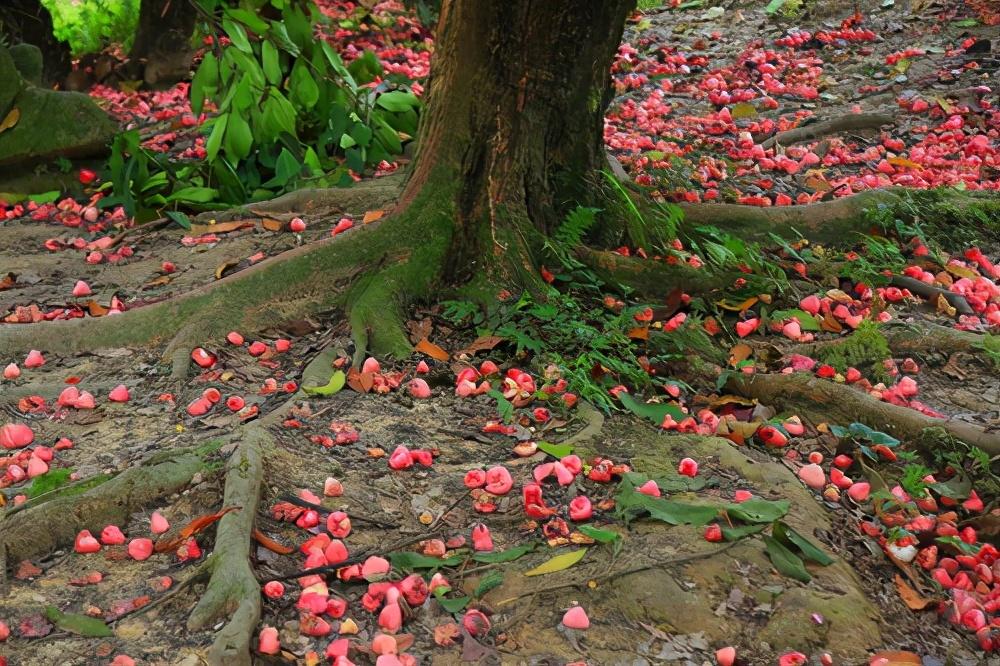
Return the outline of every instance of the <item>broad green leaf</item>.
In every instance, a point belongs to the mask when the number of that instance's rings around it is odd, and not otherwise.
[[[253,143],[253,133],[246,119],[239,112],[234,111],[229,114],[229,121],[224,142],[226,150],[226,156],[235,160],[241,160],[249,156]]]
[[[252,54],[252,49],[245,30],[242,25],[225,17],[222,22],[223,28],[236,48],[241,51],[248,54]]]
[[[781,521],[776,521],[774,525],[772,532],[775,538],[787,545],[792,545],[798,549],[806,560],[812,561],[823,566],[826,566],[833,563],[834,559],[826,553],[808,539]]]
[[[813,315],[801,309],[786,309],[784,310],[777,310],[771,313],[770,318],[773,321],[782,321],[790,319],[794,317],[798,320],[800,327],[803,331],[821,331],[820,321]]]
[[[480,598],[490,591],[503,583],[504,577],[501,571],[494,570],[481,579],[473,593],[474,598]]]
[[[766,7],[765,10],[768,14],[772,14],[776,12],[783,7],[787,0],[771,0]]]
[[[358,88],[356,81],[344,65],[340,56],[329,43],[323,41],[320,46],[323,53],[333,69],[344,81],[347,85],[350,91],[356,92]]]
[[[166,211],[165,215],[171,220],[183,229],[190,230],[191,228],[191,222],[189,218],[185,213],[178,211]]]
[[[849,425],[849,430],[855,437],[867,440],[874,444],[880,444],[885,445],[891,448],[900,444],[900,440],[888,434],[871,428],[862,423],[855,422]]]
[[[583,548],[558,555],[548,560],[537,567],[526,572],[524,576],[535,576],[553,573],[564,570],[578,563],[587,554],[587,549]]]
[[[282,82],[282,74],[280,64],[280,57],[277,49],[271,41],[265,40],[262,44],[261,58],[263,71],[269,83],[276,86]]]
[[[759,533],[769,526],[766,524],[756,524],[743,526],[733,527],[722,525],[721,528],[723,536],[726,541],[736,541],[751,535]]]
[[[803,582],[807,583],[811,580],[811,576],[806,569],[802,560],[772,536],[763,535],[767,554],[775,568],[782,574]]]
[[[224,11],[226,16],[245,25],[249,29],[258,34],[267,33],[269,26],[268,22],[262,19],[252,12],[244,9],[226,7]]]
[[[343,371],[337,370],[331,377],[329,381],[326,385],[317,387],[301,387],[306,394],[311,395],[330,396],[340,391],[344,386],[346,382],[346,376]]]
[[[435,597],[443,608],[450,613],[457,613],[462,611],[468,604],[471,600],[471,596],[466,596],[455,598],[448,598],[444,595],[448,592],[442,588],[438,588],[435,592]]]
[[[514,408],[512,403],[503,396],[504,395],[495,389],[491,389],[487,394],[496,400],[498,413],[504,423],[509,423],[513,420],[514,414]]]
[[[206,152],[206,159],[210,162],[214,161],[217,156],[227,129],[229,118],[229,114],[224,114],[217,117],[215,121],[211,132],[205,144]]]
[[[45,612],[46,618],[64,631],[86,637],[110,637],[114,635],[112,631],[105,622],[97,618],[91,617],[85,615],[64,613],[52,606],[48,606]]]
[[[34,478],[27,492],[28,498],[34,498],[46,493],[50,492],[64,485],[72,474],[72,470],[65,468],[51,470]]]
[[[288,83],[288,89],[292,99],[297,101],[299,105],[308,110],[313,108],[319,99],[320,93],[319,89],[312,75],[305,65],[303,60],[298,60],[292,70]]]
[[[61,196],[61,191],[56,190],[38,194],[33,194],[28,196],[29,201],[39,204],[51,203],[57,201]]]
[[[973,544],[969,544],[963,541],[958,536],[942,536],[935,539],[937,543],[954,547],[963,553],[971,555],[977,553],[979,549],[979,547]]]
[[[503,563],[516,560],[528,553],[534,550],[537,544],[533,542],[502,551],[494,552],[480,552],[473,555],[472,559],[477,562],[484,563]]]
[[[611,530],[594,527],[593,525],[583,525],[578,528],[579,532],[589,537],[602,544],[612,543],[622,538],[621,534]]]
[[[949,498],[963,501],[968,498],[972,489],[972,483],[964,473],[960,473],[947,481],[928,484],[927,487],[944,496]]]
[[[621,489],[616,496],[616,511],[627,520],[638,514],[647,513],[652,517],[672,525],[688,524],[698,526],[707,524],[719,514],[719,507],[707,505],[694,505],[647,495],[639,492],[633,487],[625,486],[624,480]]]
[[[465,558],[459,554],[448,558],[439,558],[426,556],[412,551],[391,552],[387,556],[394,568],[410,571],[417,569],[436,569],[448,566],[455,566],[461,563]]]
[[[219,63],[213,52],[207,51],[192,80],[190,90],[190,96],[192,111],[196,116],[201,113],[205,99],[212,97],[216,94],[219,82]]]
[[[538,441],[537,444],[538,449],[555,458],[560,459],[572,453],[574,448],[568,444],[545,442],[547,441]]]
[[[680,408],[672,404],[660,403],[656,404],[644,403],[638,401],[628,393],[622,392],[618,396],[623,406],[635,414],[650,421],[657,426],[661,425],[665,416],[669,414],[673,419],[679,422],[688,416],[682,412]]]
[[[420,104],[419,99],[412,93],[398,90],[380,94],[376,100],[376,104],[381,107],[393,112],[403,112],[410,108],[419,107]]]
[[[744,502],[727,505],[725,509],[729,517],[750,523],[771,523],[787,514],[790,504],[788,500],[779,500],[773,501],[755,497]]]
[[[217,197],[218,191],[212,188],[191,186],[180,189],[172,194],[167,198],[168,202],[205,203],[212,202]]]

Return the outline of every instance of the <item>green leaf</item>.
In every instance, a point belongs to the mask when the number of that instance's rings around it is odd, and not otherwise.
[[[420,106],[420,101],[413,93],[399,90],[381,93],[376,100],[377,105],[392,112],[403,112],[411,108],[416,108]]]
[[[642,403],[638,401],[628,393],[622,391],[618,397],[624,407],[640,417],[650,420],[655,426],[661,426],[665,416],[669,414],[674,420],[679,421],[683,420],[687,415],[682,412],[680,408],[672,404],[660,403]]]
[[[226,16],[245,25],[252,31],[258,34],[267,33],[269,26],[268,22],[262,19],[252,12],[244,9],[226,7],[224,11]]]
[[[485,553],[485,552],[476,553],[472,557],[473,560],[480,563],[489,563],[491,564],[508,562],[516,560],[528,553],[534,550],[537,544],[534,542],[529,543],[502,551]]]
[[[346,375],[342,370],[335,371],[326,385],[317,387],[307,387],[303,386],[302,389],[307,395],[312,395],[329,396],[337,393],[343,388],[346,382]]]
[[[647,495],[639,492],[633,487],[627,486],[623,480],[621,488],[616,496],[616,511],[627,519],[637,514],[648,513],[652,518],[657,519],[672,525],[688,524],[698,526],[707,524],[717,516],[719,511],[715,506],[688,504]]]
[[[462,611],[468,604],[471,600],[471,597],[467,596],[455,598],[448,598],[443,596],[448,592],[442,588],[438,588],[435,592],[435,596],[442,607],[449,613],[457,613]]]
[[[605,544],[615,542],[622,538],[621,534],[611,530],[598,528],[591,525],[583,525],[578,527],[579,532],[593,539],[599,543]]]
[[[239,113],[234,110],[229,115],[229,121],[224,142],[227,156],[235,161],[239,161],[249,156],[253,143],[253,136],[252,131],[246,119]]]
[[[555,458],[560,459],[572,453],[574,448],[570,444],[554,443],[543,441],[538,441],[537,444],[538,449]]]
[[[436,569],[448,566],[455,566],[461,563],[465,558],[459,554],[448,558],[439,558],[426,556],[412,551],[400,551],[388,553],[388,558],[394,568],[410,571],[417,569]]]
[[[39,194],[33,194],[28,196],[29,201],[39,204],[51,203],[57,201],[61,196],[61,191],[57,190],[54,190]]]
[[[65,484],[69,479],[73,471],[65,468],[61,468],[49,471],[34,478],[27,492],[28,498],[34,498],[54,490]]]
[[[50,606],[45,609],[46,618],[64,631],[86,637],[110,637],[114,635],[112,631],[105,622],[97,618],[79,614],[72,614],[64,613],[55,607]]]
[[[196,116],[202,112],[205,98],[214,96],[217,92],[219,81],[219,63],[213,52],[207,50],[192,80],[190,91],[190,96],[192,111]]]
[[[794,317],[799,321],[800,327],[803,331],[821,331],[820,321],[813,315],[801,309],[786,309],[784,310],[777,310],[771,313],[770,318],[773,321],[783,321]]]
[[[963,541],[958,536],[942,536],[935,539],[937,543],[954,547],[962,553],[971,555],[977,553],[979,549],[979,547],[973,544],[969,544]]]
[[[730,517],[749,523],[770,523],[786,515],[791,503],[787,500],[772,501],[754,497],[744,502],[727,505],[724,509]]]
[[[763,535],[767,554],[775,568],[782,574],[805,583],[811,581],[811,576],[806,569],[802,560],[772,536]]]
[[[825,566],[832,564],[834,559],[814,544],[806,537],[802,535],[781,521],[777,521],[774,525],[772,532],[775,538],[784,543],[794,545],[802,554],[805,559],[816,563]]]
[[[769,526],[765,523],[763,524],[756,524],[743,526],[733,527],[722,525],[721,528],[723,536],[726,541],[736,541],[751,535],[759,533]]]
[[[576,564],[583,559],[587,552],[586,548],[568,552],[555,556],[538,566],[526,572],[524,576],[535,576],[553,573],[564,570]]]
[[[504,397],[502,393],[495,389],[491,389],[487,394],[495,399],[497,403],[497,410],[501,418],[505,423],[509,423],[513,420],[514,414],[514,408],[512,403]]]
[[[356,92],[358,88],[356,81],[344,65],[342,60],[338,53],[324,40],[320,45],[324,55],[333,69],[344,81],[351,92]]]
[[[236,48],[241,51],[248,54],[252,54],[252,49],[245,30],[242,25],[224,17],[222,21],[223,28]]]
[[[900,440],[886,433],[872,429],[864,424],[855,422],[849,425],[849,432],[856,437],[861,439],[865,439],[875,444],[880,444],[885,445],[891,448],[900,444]]]
[[[473,593],[474,598],[480,598],[490,591],[503,583],[504,577],[501,571],[494,570],[481,579]]]
[[[190,186],[181,189],[171,194],[167,199],[168,202],[205,203],[212,202],[218,196],[218,191],[212,188]]]
[[[926,486],[943,496],[953,499],[963,501],[968,498],[972,489],[972,484],[968,476],[960,472],[955,476],[947,481],[929,484]]]
[[[215,121],[211,132],[205,144],[206,152],[206,159],[210,162],[214,161],[217,156],[222,144],[223,139],[225,135],[229,119],[229,114],[224,114],[217,117]]]
[[[772,14],[776,12],[783,7],[787,0],[771,0],[766,7],[765,10],[768,14]]]
[[[313,108],[319,99],[320,93],[319,89],[313,77],[304,64],[304,60],[298,60],[292,70],[288,85],[289,92],[293,100],[297,101],[299,105],[308,110]]]
[[[262,67],[268,82],[274,85],[280,84],[282,80],[282,73],[280,65],[280,58],[278,50],[271,41],[267,40],[262,43],[261,52]]]
[[[185,213],[178,211],[166,211],[165,215],[171,220],[186,231],[191,229],[191,221]]]

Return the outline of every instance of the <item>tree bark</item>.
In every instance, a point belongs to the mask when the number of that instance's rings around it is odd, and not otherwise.
[[[6,0],[0,4],[0,34],[8,38],[12,44],[24,42],[36,46],[41,50],[43,59],[43,81],[49,83],[63,80],[71,70],[71,54],[68,44],[54,38],[52,16],[39,0]]]
[[[136,34],[130,54],[131,59],[147,85],[169,85],[188,77],[193,52],[189,45],[195,27],[196,13],[188,0],[142,0]]]
[[[447,281],[462,282],[481,266],[480,257],[504,254],[508,239],[549,232],[569,208],[593,199],[594,176],[603,165],[603,115],[611,96],[610,68],[622,35],[627,14],[634,6],[634,0],[609,0],[583,3],[566,0],[445,0],[441,9],[426,114],[421,128],[418,153],[412,174],[399,203],[403,212],[424,188],[448,184],[454,192],[454,227],[445,273]]]

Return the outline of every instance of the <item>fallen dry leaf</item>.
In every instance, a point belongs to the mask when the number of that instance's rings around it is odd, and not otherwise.
[[[267,549],[280,555],[288,555],[294,553],[296,549],[284,545],[272,539],[264,534],[258,529],[255,528],[252,534],[254,539],[262,546]]]
[[[929,606],[936,603],[934,599],[923,596],[912,587],[897,573],[894,578],[895,584],[900,596],[909,609],[914,610],[923,610]]]
[[[478,338],[469,345],[456,353],[456,356],[465,355],[473,355],[480,351],[489,351],[505,340],[504,338],[496,336],[483,336]]]
[[[438,361],[447,361],[449,358],[449,353],[439,346],[431,342],[426,338],[422,338],[415,346],[415,351],[425,354]]]
[[[938,312],[945,314],[950,317],[955,317],[957,313],[956,308],[951,305],[943,294],[938,293],[937,298],[936,307]]]
[[[246,228],[256,226],[252,220],[234,220],[231,221],[205,225],[193,224],[189,232],[191,236],[199,236],[212,233],[218,234],[231,232]]]
[[[838,333],[842,332],[843,328],[842,324],[834,317],[830,311],[827,311],[820,323],[821,329],[827,332]]]
[[[17,277],[14,273],[9,273],[0,280],[0,291],[1,291],[13,288],[15,285]]]
[[[4,118],[0,123],[0,133],[12,128],[16,125],[20,118],[20,112],[18,107],[14,107]]]
[[[347,384],[355,391],[361,393],[365,393],[370,392],[374,384],[374,374],[370,372],[364,373],[352,368],[348,371],[347,378]]]
[[[365,213],[362,220],[362,224],[367,224],[371,223],[380,219],[384,216],[385,212],[384,210],[370,210]]]
[[[176,537],[169,539],[162,539],[157,542],[154,547],[154,551],[158,553],[167,552],[175,550],[189,538],[199,533],[231,511],[241,510],[241,507],[227,507],[215,513],[203,515],[194,519],[182,528]]]
[[[921,658],[914,653],[905,651],[882,651],[870,656],[871,663],[878,663],[882,666],[919,666],[923,663]]]
[[[730,365],[735,366],[753,355],[753,348],[744,343],[739,343],[730,348],[729,363]]]
[[[637,327],[632,329],[628,331],[628,337],[632,339],[641,340],[649,340],[649,328],[644,326],[645,327]]]
[[[266,231],[277,232],[282,231],[285,226],[284,222],[271,218],[264,218],[260,221],[262,226]]]
[[[236,261],[227,261],[217,267],[214,273],[216,279],[220,279],[233,272],[238,267],[240,262]]]

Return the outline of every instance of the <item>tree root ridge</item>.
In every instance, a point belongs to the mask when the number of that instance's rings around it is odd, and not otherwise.
[[[88,529],[97,534],[107,524],[118,524],[127,520],[131,513],[164,497],[184,489],[204,464],[203,454],[191,449],[178,450],[165,459],[131,467],[120,474],[78,494],[70,493],[57,493],[49,501],[30,500],[26,509],[0,517],[0,571],[0,579],[4,574],[7,559],[13,563],[32,559],[62,547],[70,546],[81,529]]]
[[[837,133],[870,129],[876,129],[882,126],[894,123],[894,117],[889,115],[876,113],[852,113],[840,117],[823,120],[784,131],[764,140],[761,144],[765,149],[772,147],[776,144],[787,146]]]
[[[205,565],[209,578],[205,592],[188,618],[187,626],[191,631],[203,629],[222,618],[229,617],[228,621],[217,634],[207,656],[208,663],[214,665],[251,664],[251,641],[261,614],[261,606],[259,585],[249,559],[252,546],[252,535],[257,506],[261,498],[264,470],[264,452],[273,445],[273,438],[265,429],[251,424],[241,434],[239,444],[227,462],[223,506],[237,506],[243,509],[226,514],[219,522],[213,553]]]
[[[817,423],[829,421],[845,423],[862,422],[871,427],[885,431],[898,438],[920,442],[925,430],[938,427],[956,439],[981,449],[992,456],[1000,454],[1000,431],[991,431],[979,426],[958,420],[933,418],[909,408],[881,401],[863,392],[846,385],[814,377],[805,373],[787,374],[758,374],[734,377],[727,382],[727,390],[784,409],[793,409]]]

